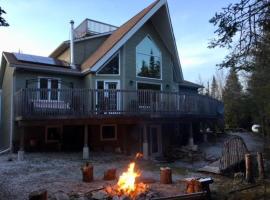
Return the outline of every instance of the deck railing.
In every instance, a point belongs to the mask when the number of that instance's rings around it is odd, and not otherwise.
[[[223,113],[223,104],[219,101],[207,96],[197,94],[164,92],[148,90],[107,90],[85,89],[44,89],[26,88],[18,91],[15,95],[15,112],[17,119],[54,118],[76,118],[80,117],[84,118],[100,116],[113,116],[117,115],[136,116],[146,115],[152,117],[175,116],[198,116],[221,117]]]

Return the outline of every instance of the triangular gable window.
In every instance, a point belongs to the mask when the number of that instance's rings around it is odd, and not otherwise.
[[[105,66],[101,68],[97,73],[97,74],[101,74],[105,75],[106,74],[110,74],[119,75],[119,53],[116,55],[104,65]]]

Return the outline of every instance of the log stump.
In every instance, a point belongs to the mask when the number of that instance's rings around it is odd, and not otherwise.
[[[251,183],[255,182],[254,181],[252,166],[252,158],[251,154],[245,154],[245,164],[246,172],[245,176],[246,174],[245,180],[246,178],[246,182]]]
[[[29,194],[29,200],[47,200],[48,198],[47,191],[45,190],[40,190],[32,192]]]
[[[114,168],[110,169],[109,169],[104,172],[104,175],[103,180],[109,181],[110,180],[115,180],[116,178],[116,169]]]
[[[82,176],[83,182],[89,182],[93,181],[93,166],[88,163],[86,163],[85,166],[84,166],[81,168],[82,172]]]
[[[257,153],[257,159],[258,167],[259,179],[264,179],[265,177],[264,168],[264,164],[263,157],[262,153],[258,152]]]
[[[163,184],[172,184],[172,172],[171,168],[167,167],[163,168],[160,168],[160,183]]]
[[[186,180],[187,185],[186,186],[186,193],[189,194],[200,192],[202,192],[203,191],[202,186],[202,185],[198,180],[194,179],[189,179],[191,180]]]

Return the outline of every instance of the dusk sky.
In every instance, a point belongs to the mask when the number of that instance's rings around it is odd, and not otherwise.
[[[131,1],[123,0],[56,0],[0,0],[0,6],[8,13],[4,16],[10,25],[10,27],[0,27],[0,52],[5,51],[16,52],[20,51],[24,53],[47,56],[63,41],[69,39],[69,22],[72,18],[75,22],[75,27],[86,18],[104,22],[114,25],[119,26],[150,4],[154,0],[135,0]],[[218,11],[230,3],[226,0],[206,0],[202,1],[196,0],[191,0],[187,1],[181,0],[168,0],[169,7],[173,26],[185,80],[197,82],[199,74],[204,81],[209,80],[215,72],[217,63],[220,63],[226,54],[226,50],[222,49],[208,49],[207,46],[209,41],[214,35],[215,28],[209,23],[209,19]]]

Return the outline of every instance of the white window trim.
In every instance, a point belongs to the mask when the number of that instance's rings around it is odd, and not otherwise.
[[[61,79],[59,78],[51,77],[47,77],[39,76],[38,79],[38,89],[40,89],[40,79],[48,79],[48,85],[47,89],[51,89],[51,80],[58,80],[58,89],[61,89]],[[43,99],[49,101],[54,101],[56,102],[60,101],[60,91],[57,92],[57,100],[51,100],[51,91],[48,91],[48,99]],[[40,93],[38,93],[38,99],[41,100],[40,97]]]
[[[48,140],[48,129],[51,128],[55,128],[60,129],[60,137],[61,139],[62,130],[62,126],[56,125],[52,125],[50,126],[46,126],[45,129],[45,142],[46,144],[51,143],[52,143],[60,142],[60,138],[59,140]]]
[[[163,66],[162,59],[162,53],[160,49],[152,38],[148,33],[137,45],[135,49],[135,55],[136,53],[135,58],[136,62],[135,66],[136,70],[136,78],[146,79],[155,80],[162,80],[163,77],[162,76],[163,73],[162,72],[163,67],[161,66]],[[146,54],[141,52],[137,50],[137,46],[146,38],[149,37],[150,39],[156,47],[160,52],[160,78],[154,78],[148,77],[138,76],[137,73],[137,53],[149,56],[151,56],[151,54]],[[153,55],[155,57],[159,57],[154,55]]]
[[[117,139],[117,125],[115,124],[102,124],[100,127],[100,140],[103,141],[116,141]],[[113,138],[103,138],[103,134],[102,129],[104,126],[113,126],[115,129],[115,137]]]
[[[118,52],[110,58],[96,73],[96,76],[120,76],[121,74],[121,65],[120,52]],[[116,56],[118,55],[118,61],[119,69],[119,73],[117,74],[99,74],[99,73],[105,66],[106,65]]]

